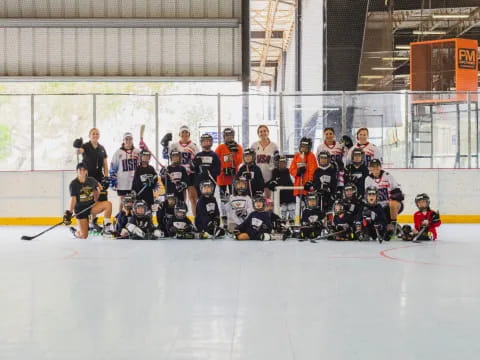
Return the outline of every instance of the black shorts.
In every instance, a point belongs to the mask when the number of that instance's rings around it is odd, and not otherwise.
[[[117,190],[117,195],[120,196],[125,196],[130,194],[131,192],[131,190]]]
[[[194,186],[195,184],[195,174],[193,173],[188,175],[187,176],[187,184],[190,188],[190,186]]]
[[[83,219],[88,219],[91,212],[91,208],[79,214],[83,209],[87,208],[92,205],[90,204],[86,206],[76,207],[75,208],[74,213],[75,211],[75,216],[78,220]]]
[[[106,190],[105,192],[101,191],[98,199],[99,203],[101,201],[108,201],[108,193]]]

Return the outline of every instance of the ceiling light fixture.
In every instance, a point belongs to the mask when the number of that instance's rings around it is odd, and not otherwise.
[[[395,49],[402,50],[408,50],[410,49],[410,45],[397,45],[396,44]]]
[[[432,17],[434,19],[465,19],[469,17],[469,15],[467,14],[433,14]]]
[[[382,60],[391,61],[404,61],[409,60],[409,57],[383,57]]]
[[[446,31],[442,30],[414,30],[413,33],[415,35],[445,35],[446,33]]]
[[[366,79],[381,79],[385,76],[379,75],[362,75],[361,78]]]
[[[391,71],[396,69],[396,67],[372,67],[371,69],[375,71]]]

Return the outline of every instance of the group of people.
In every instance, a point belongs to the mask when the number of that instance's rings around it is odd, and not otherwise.
[[[213,137],[207,132],[200,137],[200,149],[190,138],[190,129],[184,125],[179,129],[179,141],[172,143],[171,132],[161,140],[164,156],[169,162],[165,166],[155,159],[161,168],[159,174],[150,163],[153,156],[142,139],[138,149],[134,146],[132,133],[124,133],[122,146],[114,153],[109,167],[106,150],[98,142],[100,134],[96,128],[90,130],[88,143],[83,143],[79,138],[73,143],[84,159],[77,166],[77,177],[70,184],[71,203],[64,215],[64,223],[70,225],[73,213],[79,222],[78,229],[71,227],[72,234],[80,238],[87,238],[90,229],[116,238],[153,239],[172,237],[187,239],[220,237],[228,233],[238,240],[273,240],[294,237],[313,240],[323,237],[336,240],[388,240],[398,235],[405,240],[424,240],[437,237],[435,229],[441,224],[438,213],[430,209],[428,195],[420,194],[414,199],[419,211],[414,215],[415,228],[405,225],[402,229],[397,223],[397,215],[402,212],[404,198],[400,186],[391,174],[382,169],[381,154],[378,148],[368,141],[368,129],[362,128],[357,131],[355,144],[347,135],[337,142],[334,128],[323,129],[324,140],[313,153],[311,139],[305,137],[300,140],[298,151],[290,162],[288,156],[280,154],[278,146],[270,140],[268,126],[261,125],[256,129],[259,139],[246,149],[236,142],[234,129],[228,128],[223,129],[223,142],[213,151]],[[108,188],[115,189],[121,200],[114,224],[111,223],[112,206],[108,199]],[[295,187],[280,191],[280,214],[273,213],[272,192],[279,186]],[[299,198],[301,213],[299,226],[293,226],[297,199]],[[155,198],[160,181],[166,192],[160,197]],[[97,223],[96,216],[104,212],[103,228]],[[194,219],[193,223],[188,216],[187,199]]]

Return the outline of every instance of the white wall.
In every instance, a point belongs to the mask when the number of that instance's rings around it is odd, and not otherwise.
[[[480,215],[480,169],[393,169],[389,172],[399,181],[406,196],[404,214],[411,214],[416,210],[413,200],[416,194],[423,192],[428,193],[431,198],[432,208],[437,209],[444,215],[453,215],[457,214],[468,215]],[[39,171],[35,172],[0,172],[0,218],[7,217],[60,217],[69,205],[68,185],[75,175],[73,171]],[[114,214],[118,203],[116,194],[110,190],[109,195],[114,204]]]

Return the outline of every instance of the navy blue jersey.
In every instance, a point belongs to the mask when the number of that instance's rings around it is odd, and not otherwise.
[[[357,218],[357,222],[363,222],[363,220],[370,220],[371,224],[379,224],[383,228],[387,225],[387,221],[384,208],[379,204],[373,205],[369,205],[368,203],[364,202],[362,209],[362,211],[359,211],[359,215]]]
[[[301,220],[301,224],[304,225],[310,225],[316,223],[321,223],[322,219],[324,218],[325,214],[320,207],[318,207],[311,209],[307,208],[303,210]]]
[[[293,186],[293,182],[288,168],[281,169],[276,167],[272,172],[272,180],[275,180],[279,186]],[[280,204],[288,203],[295,203],[295,198],[293,194],[293,190],[284,190],[280,192]]]
[[[133,224],[140,228],[145,234],[149,234],[153,233],[154,229],[154,226],[152,222],[151,216],[148,215],[140,217],[136,215],[132,215],[129,219],[128,223]]]
[[[147,167],[141,166],[135,171],[135,173],[133,181],[132,188],[137,194],[136,200],[143,200],[147,203],[150,208],[154,201],[154,194],[153,196],[154,189],[158,181],[157,173],[153,167],[149,165],[145,166]],[[153,184],[150,186],[147,185],[146,177],[149,175],[153,176]],[[148,186],[144,189],[140,195],[140,192],[144,187],[146,185]]]
[[[166,225],[166,230],[165,235],[169,237],[173,237],[179,233],[189,233],[193,232],[193,227],[192,223],[188,218],[180,219],[174,216],[170,218],[169,218]]]
[[[337,171],[334,165],[330,164],[324,168],[320,167],[315,170],[313,177],[313,186],[316,191],[323,192],[328,192],[333,195],[337,189]]]
[[[197,231],[202,232],[206,232],[208,225],[211,221],[216,221],[218,225],[220,222],[220,214],[218,205],[215,197],[212,196],[210,197],[201,196],[197,203],[196,209],[195,224]]]
[[[195,159],[199,159],[202,161],[195,160],[199,162],[194,166],[195,178],[195,186],[198,187],[201,181],[206,180],[211,180],[212,182],[216,182],[216,178],[220,173],[221,166],[219,156],[213,151],[201,151],[195,155]]]
[[[263,193],[265,185],[263,176],[261,170],[258,166],[254,164],[250,165],[243,164],[240,168],[237,174],[237,178],[242,176],[246,177],[249,183],[248,192],[252,198],[258,191]],[[250,173],[251,180],[248,179],[248,175],[245,176],[246,173]],[[251,187],[251,193],[249,192]]]
[[[184,202],[184,188],[179,184],[183,183],[186,185],[188,182],[188,177],[186,169],[181,165],[171,165],[167,167],[166,173],[162,177],[162,182],[166,188],[166,192],[174,194],[177,199]]]
[[[357,167],[353,164],[351,164],[346,167],[344,175],[344,183],[346,184],[350,183],[356,185],[359,198],[363,198],[365,190],[365,178],[369,175],[369,171],[367,167],[363,164]]]
[[[125,228],[130,219],[133,215],[133,214],[130,210],[128,214],[127,213],[125,210],[121,210],[115,217],[116,221],[115,231],[119,233],[120,233],[123,228]]]
[[[353,228],[354,220],[354,218],[350,215],[346,213],[345,213],[341,216],[338,214],[335,215],[333,219],[334,226],[335,225],[342,225],[347,224],[351,230]]]
[[[261,240],[261,235],[265,233],[271,233],[272,231],[271,215],[267,212],[253,211],[245,220],[243,223],[238,226],[238,230],[243,233],[247,233],[251,240]]]
[[[345,211],[348,215],[354,219],[358,218],[358,214],[361,210],[362,206],[360,201],[356,199],[353,200],[345,199],[346,198],[342,199],[342,203]]]

